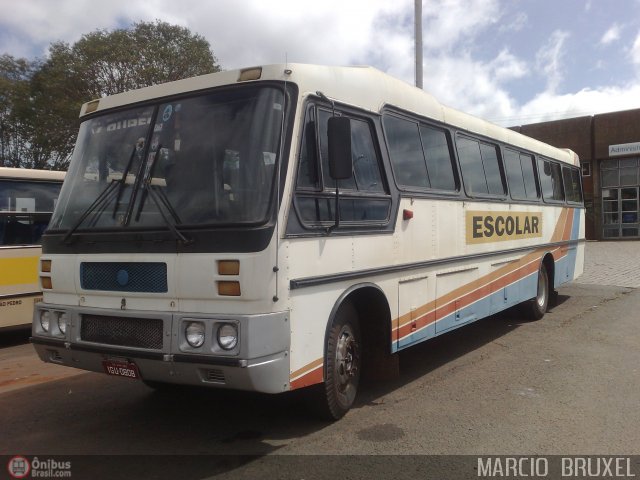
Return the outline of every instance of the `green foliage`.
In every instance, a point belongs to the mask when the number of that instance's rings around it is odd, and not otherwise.
[[[34,65],[24,59],[17,59],[4,53],[0,58],[0,166],[9,166],[16,167],[21,165],[21,159],[28,155],[30,129],[28,120],[24,116],[24,106],[29,100],[29,80],[33,72]]]
[[[100,30],[84,35],[73,46],[61,41],[50,44],[48,60],[41,62],[14,58],[8,55],[0,56],[0,165],[39,168],[66,169],[79,125],[78,114],[82,103],[97,98],[152,85],[219,71],[217,61],[204,37],[192,33],[186,28],[158,21],[136,23],[130,28],[110,31]]]

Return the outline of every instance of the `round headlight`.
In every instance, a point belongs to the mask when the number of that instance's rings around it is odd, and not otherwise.
[[[57,324],[58,322],[58,327],[60,331],[62,334],[66,334],[67,328],[67,326],[69,322],[69,317],[68,313],[64,312],[60,312],[58,317]]]
[[[223,324],[218,328],[217,337],[218,342],[221,348],[225,350],[231,350],[235,348],[237,344],[238,340],[238,332],[236,324]]]
[[[205,338],[205,328],[204,323],[200,322],[191,322],[187,324],[185,332],[186,339],[188,343],[191,347],[196,348],[200,347],[204,344]]]
[[[45,332],[49,332],[50,328],[51,316],[51,312],[47,310],[44,310],[40,312],[40,323],[42,327]]]

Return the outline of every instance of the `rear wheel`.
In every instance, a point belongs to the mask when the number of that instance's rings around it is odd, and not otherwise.
[[[544,264],[541,263],[538,271],[537,288],[537,292],[536,296],[528,301],[524,305],[524,312],[528,319],[533,320],[538,320],[542,318],[548,309],[549,303],[549,278],[547,270]]]
[[[356,396],[360,378],[361,366],[361,338],[356,310],[351,303],[345,303],[339,309],[334,319],[327,337],[325,364],[325,380],[315,393],[316,410],[324,418],[330,420],[336,420],[344,416],[354,403]]]

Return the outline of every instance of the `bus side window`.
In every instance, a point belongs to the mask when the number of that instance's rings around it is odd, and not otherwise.
[[[564,166],[562,168],[563,179],[566,196],[566,201],[574,203],[582,203],[582,193],[579,170],[576,168]]]
[[[559,164],[542,159],[539,159],[539,172],[543,197],[546,201],[564,201],[564,191],[562,181],[561,167]]]
[[[316,140],[316,132],[315,109],[311,108],[308,112],[307,120],[304,126],[300,155],[297,180],[297,188],[311,188],[315,190],[320,189],[320,185],[318,173],[317,147]]]
[[[532,156],[515,151],[507,148],[504,155],[505,165],[510,191],[512,198],[516,200],[535,200],[539,198],[538,186],[535,177],[534,160]]]
[[[457,136],[456,142],[463,180],[467,194],[471,196],[481,195],[492,195],[501,196],[506,194],[505,185],[497,146],[461,136]]]
[[[409,188],[426,189],[431,186],[428,174],[420,137],[419,128],[417,123],[389,115],[384,115],[383,120],[390,157],[395,177],[399,186]]]
[[[370,126],[367,122],[351,119],[352,139],[352,151],[354,175],[358,190],[362,192],[373,192],[384,193],[384,186],[382,180],[378,158],[374,144]]]
[[[341,228],[346,227],[348,222],[373,223],[379,224],[389,219],[391,201],[382,172],[375,136],[371,122],[349,116],[351,123],[351,134],[353,165],[353,176],[344,180],[339,180]],[[316,107],[312,107],[308,110],[302,134],[296,184],[297,191],[295,202],[301,221],[316,226],[325,225],[335,221],[335,180],[329,176],[327,125],[334,112]]]
[[[432,189],[451,191],[456,191],[456,180],[454,172],[453,159],[451,152],[450,137],[446,131],[434,128],[424,125],[420,125],[420,132],[426,160],[427,164],[427,169]]]

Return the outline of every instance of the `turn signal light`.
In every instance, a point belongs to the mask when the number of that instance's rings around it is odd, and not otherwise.
[[[240,282],[236,281],[217,281],[218,290],[218,294],[222,296],[241,296],[240,286]]]
[[[238,260],[219,260],[218,263],[218,275],[239,275],[240,264]]]
[[[40,278],[43,290],[44,289],[52,289],[52,282],[51,277],[49,277],[41,276]]]
[[[51,271],[52,261],[50,260],[43,260],[45,259],[41,260],[41,271],[43,272],[50,273]]]

